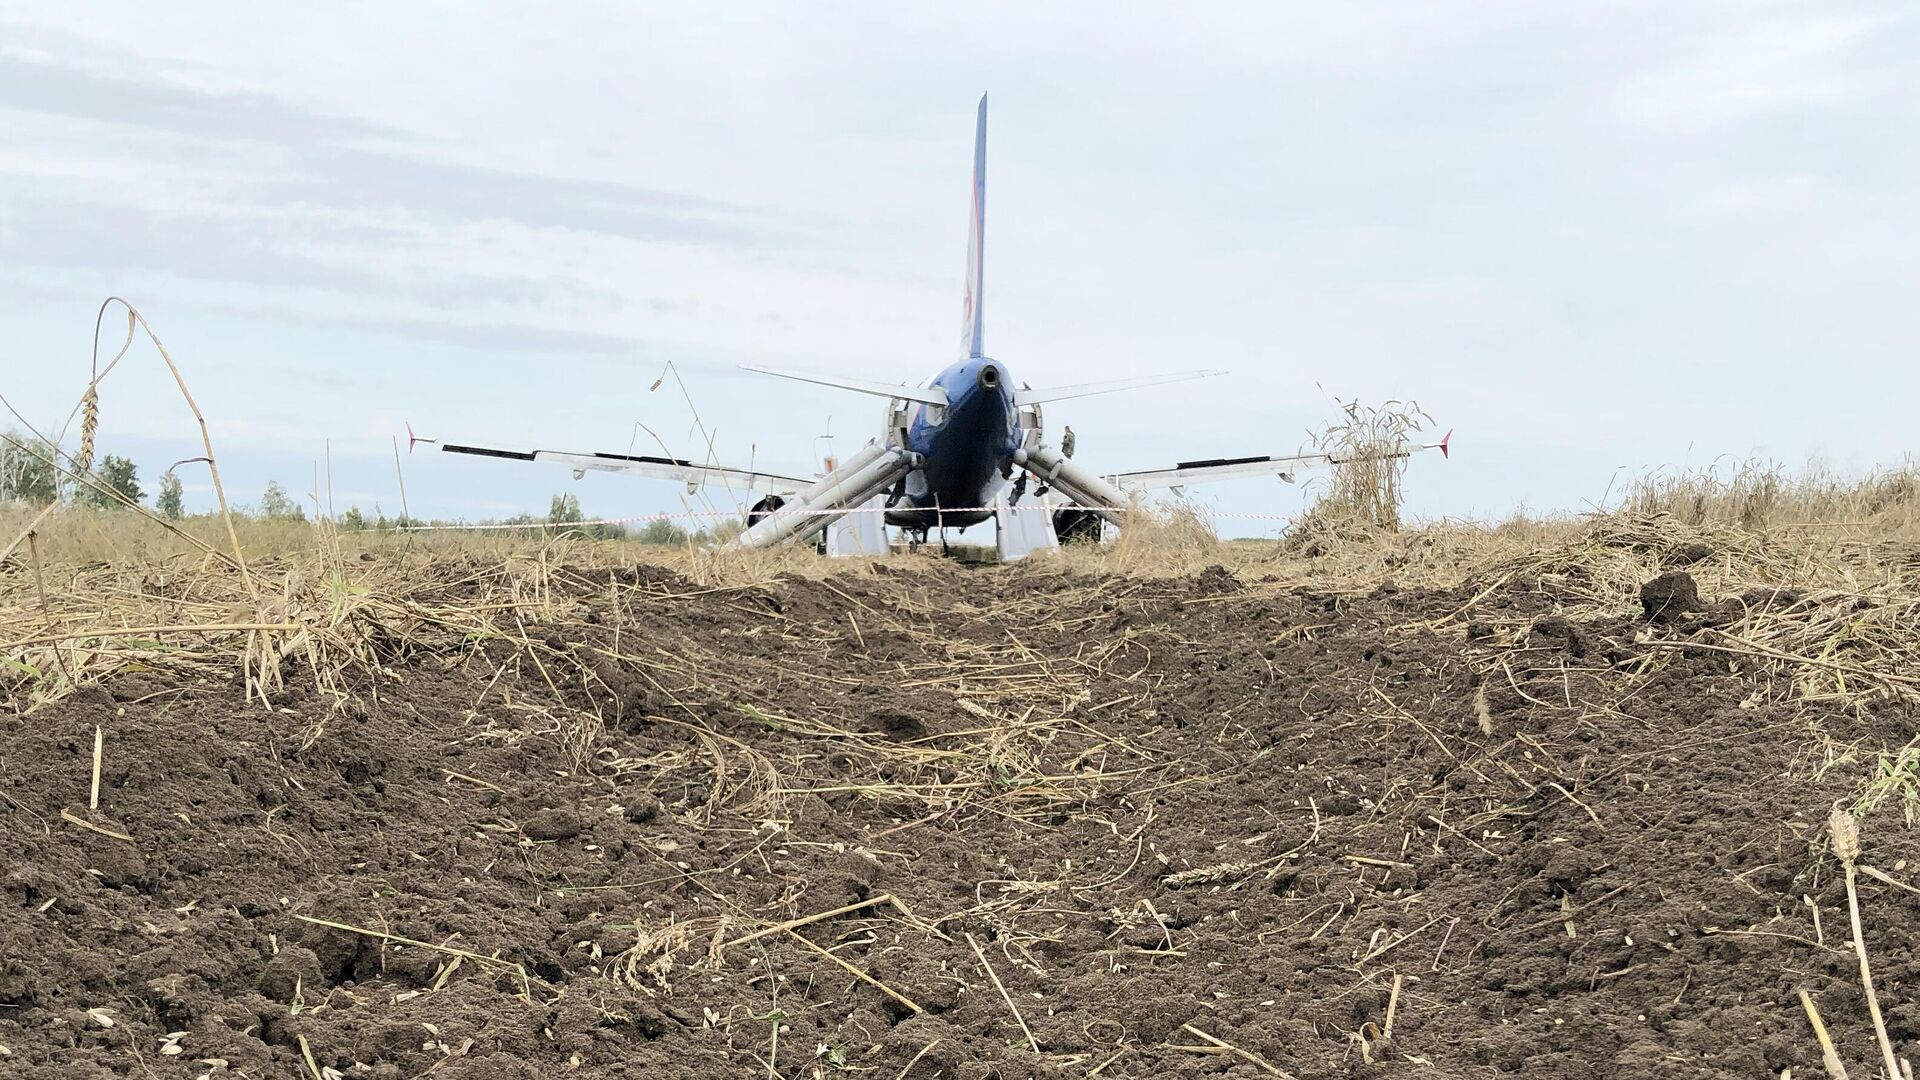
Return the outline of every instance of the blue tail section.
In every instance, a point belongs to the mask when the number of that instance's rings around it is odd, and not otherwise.
[[[972,192],[972,210],[970,219],[965,301],[963,312],[963,345],[967,358],[983,357],[983,282],[985,189],[985,156],[987,121],[987,96],[983,94],[978,109]]]

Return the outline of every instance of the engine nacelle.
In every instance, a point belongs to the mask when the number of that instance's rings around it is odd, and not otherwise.
[[[1057,510],[1052,517],[1057,540],[1062,544],[1075,543],[1099,543],[1102,538],[1105,522],[1099,514],[1093,511],[1074,508]]]
[[[749,510],[746,517],[746,524],[749,529],[785,506],[786,498],[776,494],[771,494],[756,502]]]

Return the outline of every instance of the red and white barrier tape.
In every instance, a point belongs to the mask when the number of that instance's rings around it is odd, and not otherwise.
[[[615,518],[601,518],[567,522],[532,521],[515,523],[436,524],[391,526],[385,529],[369,529],[364,531],[422,532],[433,531],[458,531],[559,530],[611,525],[627,525],[699,520],[720,521],[742,521],[743,514],[718,511],[684,511]],[[1053,512],[1065,510],[1104,512],[1153,511],[1154,507],[1106,507],[1069,504],[1021,507],[1015,510]],[[1296,514],[1263,514],[1206,510],[1202,512],[1206,517],[1242,520],[1288,521],[1295,519]],[[850,509],[801,510],[781,511],[782,513],[821,517],[865,513],[888,513],[889,507],[859,507]],[[996,513],[998,507],[960,507],[942,509],[945,514]]]

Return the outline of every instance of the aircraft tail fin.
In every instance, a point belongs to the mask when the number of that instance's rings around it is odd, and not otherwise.
[[[968,261],[963,312],[963,347],[967,357],[983,357],[983,285],[986,127],[987,123],[987,96],[983,94],[978,109],[968,247]]]

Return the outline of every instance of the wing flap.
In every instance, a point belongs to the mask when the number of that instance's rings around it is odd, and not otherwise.
[[[535,461],[535,452],[527,452],[449,444],[443,444],[442,451],[503,459]]]
[[[1108,478],[1117,485],[1130,490],[1141,491],[1172,488],[1200,482],[1254,476],[1276,476],[1290,483],[1296,470],[1324,465],[1338,465],[1350,459],[1323,451],[1283,456],[1253,456],[1230,458],[1216,458],[1181,462],[1170,468],[1111,474]],[[1393,458],[1405,458],[1423,450],[1438,449],[1445,456],[1450,456],[1449,444],[1452,432],[1450,431],[1438,443],[1413,445],[1383,456]]]
[[[1269,475],[1291,482],[1294,470],[1305,465],[1322,463],[1328,459],[1323,453],[1288,456],[1254,456],[1228,459],[1220,458],[1180,463],[1170,468],[1114,474],[1109,479],[1122,488],[1138,491],[1172,488],[1203,481]]]

